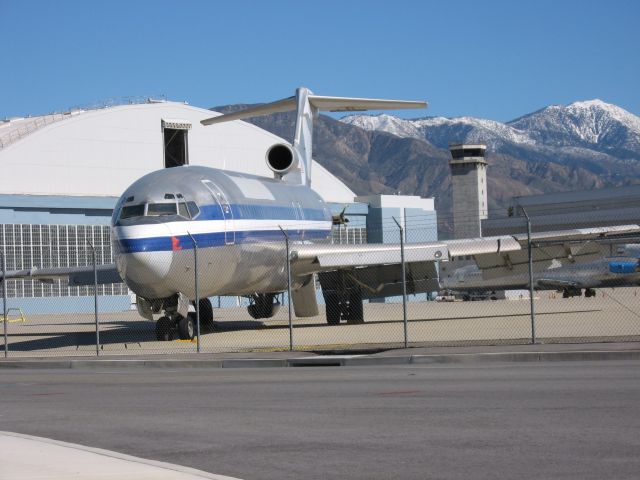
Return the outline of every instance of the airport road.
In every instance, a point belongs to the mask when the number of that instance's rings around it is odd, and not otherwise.
[[[475,365],[313,368],[179,370],[135,369],[117,371],[75,370],[0,370],[0,429],[72,442],[246,479],[400,479],[515,478],[636,479],[640,470],[640,362],[610,361]]]

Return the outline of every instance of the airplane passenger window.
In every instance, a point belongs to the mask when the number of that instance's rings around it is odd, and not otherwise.
[[[126,206],[122,208],[120,215],[120,219],[125,219],[135,217],[143,216],[144,214],[145,204],[140,205]]]
[[[177,215],[177,205],[174,203],[157,203],[155,204],[148,204],[147,212],[147,216],[156,216],[173,215]]]

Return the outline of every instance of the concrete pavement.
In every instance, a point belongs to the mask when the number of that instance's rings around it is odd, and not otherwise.
[[[37,479],[58,480],[102,480],[110,478],[145,480],[193,480],[202,479],[235,480],[231,477],[212,474],[203,471],[162,462],[148,460],[102,449],[93,448],[29,435],[0,431],[0,480],[33,480]]]
[[[211,354],[213,353],[166,355],[112,355],[77,357],[6,358],[0,359],[0,368],[80,368],[84,369],[111,368],[235,368],[326,366],[362,366],[418,364],[508,362],[633,360],[640,360],[640,342],[621,342],[617,343],[511,345],[451,347],[424,347],[401,349],[372,349],[367,352],[342,350],[315,352],[287,351]]]

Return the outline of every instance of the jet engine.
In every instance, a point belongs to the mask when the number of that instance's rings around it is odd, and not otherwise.
[[[286,144],[279,143],[271,146],[266,153],[265,159],[268,166],[274,173],[276,177],[280,178],[295,168],[298,162],[292,147]]]

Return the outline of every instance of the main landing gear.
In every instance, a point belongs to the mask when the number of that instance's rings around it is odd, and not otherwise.
[[[158,341],[170,341],[176,338],[183,340],[192,340],[196,334],[196,312],[189,312],[186,317],[177,314],[162,316],[156,323],[156,337]],[[213,311],[211,303],[208,298],[199,300],[200,316],[200,325],[201,331],[206,329],[210,331],[213,327]]]
[[[341,295],[337,292],[325,292],[326,313],[326,317],[328,325],[339,325],[341,320],[345,320],[350,323],[364,323],[362,294],[356,290],[348,293],[348,295]]]

